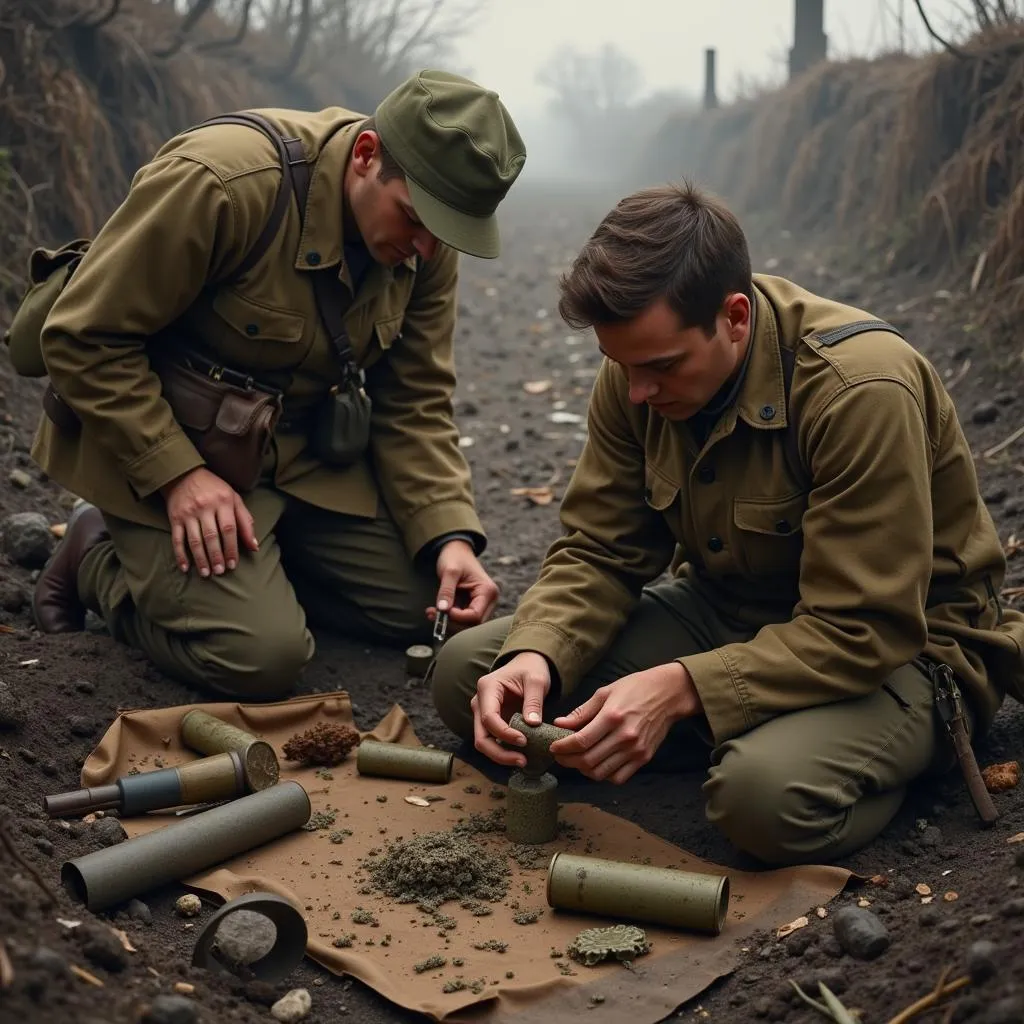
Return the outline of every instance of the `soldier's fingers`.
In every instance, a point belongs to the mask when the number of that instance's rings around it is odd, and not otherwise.
[[[233,506],[223,506],[218,509],[216,514],[217,524],[222,545],[226,568],[230,571],[236,568],[238,560],[238,529]]]
[[[542,722],[543,703],[547,689],[542,680],[528,674],[524,680],[523,691],[523,717],[530,725],[538,725]]]
[[[242,500],[236,492],[234,496],[234,514],[242,542],[249,550],[258,551],[259,545],[254,526],[254,519],[251,513]]]
[[[574,756],[585,752],[590,749],[606,735],[614,729],[614,724],[601,715],[600,711],[607,699],[607,693],[598,691],[587,701],[575,709],[568,715],[557,718],[554,723],[557,727],[574,729],[574,735],[556,740],[551,744],[550,753],[560,759],[564,756]]]
[[[587,766],[587,775],[597,781],[604,781],[613,775],[633,758],[633,754],[629,750],[615,749],[609,749],[605,752],[605,747],[603,742],[582,759]]]
[[[216,516],[213,510],[202,512],[200,519],[202,534],[210,565],[215,575],[223,574],[225,561],[221,543],[220,533]]]
[[[526,759],[522,754],[501,745],[488,731],[481,720],[475,716],[474,721],[474,743],[475,749],[496,763],[511,767],[525,767]]]
[[[445,568],[442,573],[440,579],[440,585],[437,593],[436,606],[441,611],[452,611],[457,587],[461,577],[460,570],[452,568]]]
[[[185,530],[193,561],[200,575],[204,577],[208,576],[210,571],[206,550],[203,540],[202,526],[196,517],[188,517],[185,523]]]
[[[176,563],[182,572],[188,572],[189,564],[185,546],[185,529],[183,524],[178,520],[173,520],[171,526],[171,531],[172,547]]]
[[[477,689],[479,717],[483,727],[491,736],[515,746],[523,746],[526,741],[522,733],[510,727],[501,715],[503,699],[507,691],[503,683],[493,676],[485,676],[480,679]]]

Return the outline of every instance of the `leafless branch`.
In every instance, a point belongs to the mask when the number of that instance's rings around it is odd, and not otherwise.
[[[311,35],[313,19],[312,14],[312,0],[301,0],[301,7],[299,17],[299,23],[288,59],[283,67],[271,73],[271,77],[277,80],[282,80],[291,76],[298,67]]]
[[[236,46],[242,42],[248,30],[252,8],[254,0],[244,0],[237,31],[231,38],[212,40],[197,44],[196,48],[197,52],[217,50]]]
[[[167,58],[178,52],[186,41],[189,34],[213,5],[213,0],[194,0],[192,5],[180,23],[174,36],[167,47],[153,51],[154,56],[160,58]]]
[[[969,56],[967,53],[958,47],[950,43],[937,33],[931,24],[923,8],[922,0],[914,0],[915,6],[929,35],[939,43],[945,49],[952,54],[960,58],[965,59]]]
[[[91,29],[96,29],[112,21],[118,15],[121,5],[121,0],[110,0],[109,8],[106,12],[93,20],[84,23],[84,27]]]

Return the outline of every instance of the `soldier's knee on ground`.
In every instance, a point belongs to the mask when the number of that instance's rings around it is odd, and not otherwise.
[[[480,627],[474,627],[451,636],[441,648],[430,671],[429,682],[435,707],[439,716],[452,732],[464,739],[473,741],[473,718],[470,702],[475,694],[479,672],[474,656],[478,653],[479,646],[475,633]]]
[[[717,765],[712,766],[704,786],[707,819],[735,846],[766,864],[781,866],[817,861],[829,854],[830,836],[843,813],[837,808],[823,805],[820,793],[801,779],[801,765],[786,757],[761,755],[755,751],[731,748]]]
[[[437,580],[416,576],[408,588],[400,592],[386,605],[365,609],[365,614],[371,621],[380,638],[399,645],[430,642],[433,625],[426,617],[426,609],[435,603],[437,596]]]
[[[269,623],[257,633],[224,630],[204,637],[197,655],[204,667],[204,684],[241,699],[260,701],[280,699],[292,693],[303,669],[314,653],[314,642],[308,629],[275,627]]]

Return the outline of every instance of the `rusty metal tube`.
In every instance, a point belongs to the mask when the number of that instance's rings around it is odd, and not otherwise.
[[[547,901],[551,907],[698,931],[719,935],[726,917],[729,899],[729,881],[727,876],[695,873],[558,852],[550,860],[547,878]]]
[[[170,882],[181,880],[264,844],[299,828],[309,820],[311,808],[307,793],[299,783],[289,780],[118,844],[65,862],[61,872],[62,881],[72,898],[97,912]]]

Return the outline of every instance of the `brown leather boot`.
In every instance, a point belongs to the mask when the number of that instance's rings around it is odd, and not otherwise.
[[[78,589],[78,570],[86,553],[99,542],[109,537],[101,511],[83,500],[79,500],[74,506],[68,521],[64,538],[38,577],[33,596],[32,606],[34,619],[38,630],[47,633],[64,633],[84,630],[87,609],[80,599]]]

